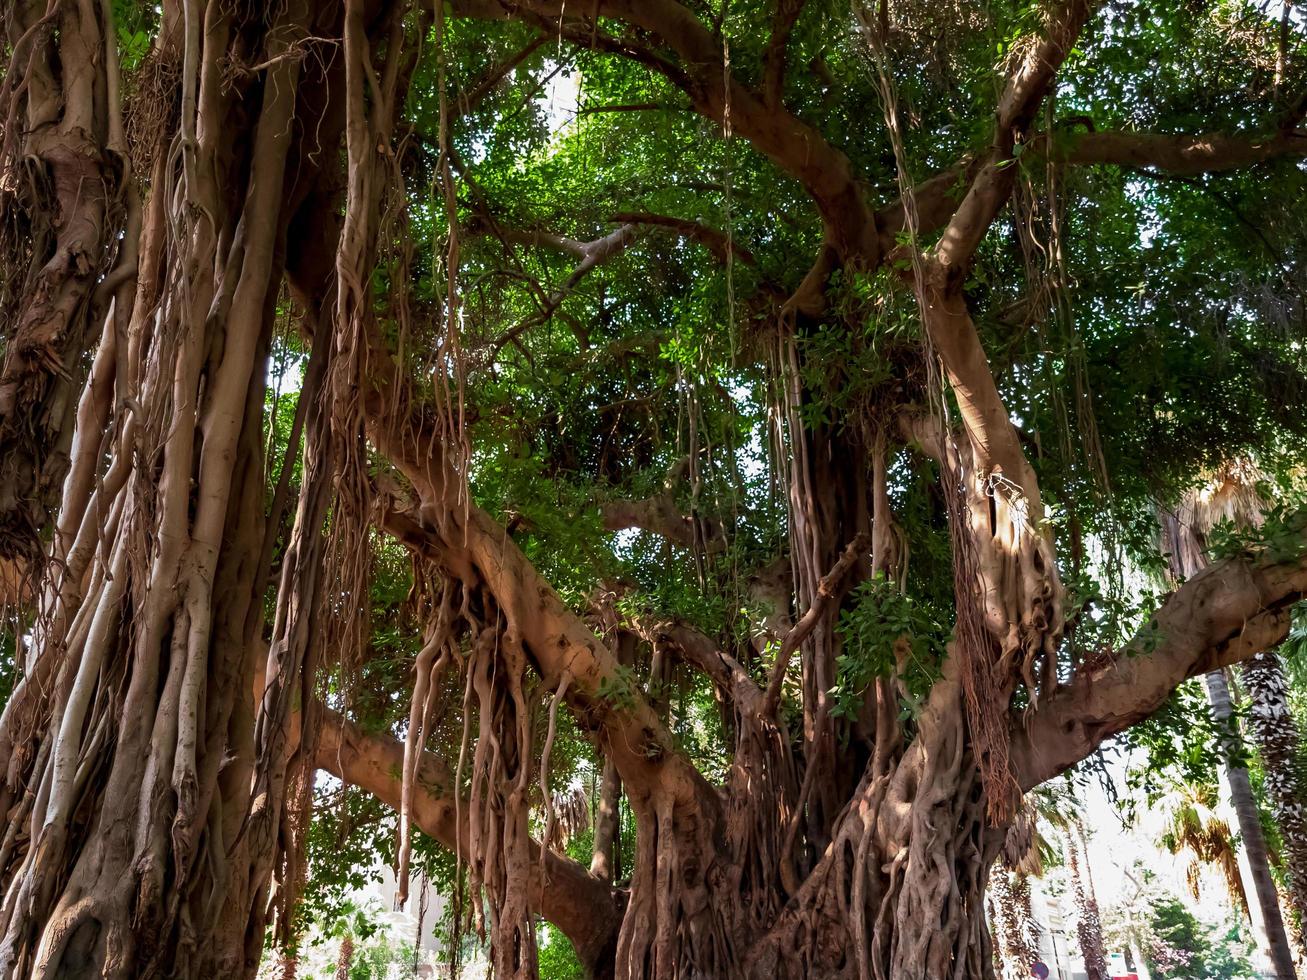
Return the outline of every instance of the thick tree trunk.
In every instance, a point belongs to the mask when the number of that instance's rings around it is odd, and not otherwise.
[[[747,955],[747,974],[790,978],[825,977],[909,978],[916,980],[993,976],[993,958],[984,902],[988,874],[1006,832],[988,824],[982,785],[966,736],[956,658],[950,658],[920,717],[918,737],[905,749],[882,740],[852,800],[835,826],[832,843],[775,924]],[[882,712],[895,704],[887,685],[881,686],[891,696],[880,701]]]
[[[163,44],[177,44],[178,90],[162,94],[179,112],[173,150],[156,146],[134,303],[124,330],[108,323],[78,423],[89,448],[74,460],[22,685],[7,704],[0,739],[32,738],[9,758],[4,795],[17,802],[0,856],[0,975],[34,977],[248,976],[260,961],[277,834],[262,836],[265,818],[281,818],[282,788],[256,784],[255,709],[250,700],[267,565],[262,423],[265,365],[280,285],[285,227],[298,197],[293,176],[311,169],[296,125],[303,76],[319,91],[326,82],[313,62],[303,69],[290,48],[314,30],[307,4],[293,0],[271,13],[272,21],[225,3],[165,5]],[[93,425],[104,384],[123,392],[106,424]],[[65,10],[108,9],[108,5],[64,4]]]

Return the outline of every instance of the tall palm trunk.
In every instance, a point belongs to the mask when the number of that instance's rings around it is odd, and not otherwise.
[[[1072,878],[1073,894],[1077,916],[1077,932],[1088,980],[1107,980],[1108,976],[1100,916],[1084,846],[1085,838],[1083,827],[1078,820],[1067,830],[1068,862]]]
[[[1233,704],[1224,670],[1209,673],[1204,677],[1216,724],[1227,732],[1222,754],[1226,760],[1222,767],[1239,830],[1241,845],[1246,860],[1255,902],[1250,902],[1250,911],[1255,907],[1254,924],[1261,931],[1262,944],[1267,953],[1273,973],[1280,980],[1295,980],[1291,949],[1284,926],[1257,804],[1246,768],[1230,760],[1238,758],[1238,735],[1233,718]]]
[[[1288,704],[1288,686],[1278,654],[1268,652],[1257,656],[1243,666],[1240,677],[1250,703],[1247,724],[1248,733],[1260,756],[1266,773],[1265,782],[1271,808],[1282,838],[1282,860],[1288,882],[1287,895],[1294,922],[1295,941],[1302,956],[1307,958],[1307,779],[1301,760],[1302,737]]]
[[[1023,980],[1031,975],[1030,971],[1038,956],[1038,926],[1034,919],[1031,897],[1029,876],[1019,871],[1010,873],[997,867],[991,875],[990,892],[994,915],[995,943],[1004,980]]]

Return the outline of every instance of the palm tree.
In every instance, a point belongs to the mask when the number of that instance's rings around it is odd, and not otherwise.
[[[1042,877],[1046,866],[1056,857],[1056,850],[1041,831],[1041,823],[1060,829],[1067,826],[1066,810],[1075,804],[1056,792],[1050,784],[1044,784],[1027,793],[1006,835],[999,865],[993,869],[989,890],[998,973],[1007,980],[1024,980],[1029,977],[1032,965],[1039,958],[1041,930],[1033,912],[1030,879]]]
[[[1284,926],[1257,805],[1247,771],[1237,760],[1241,757],[1239,732],[1233,720],[1233,708],[1226,672],[1222,669],[1207,674],[1204,678],[1211,708],[1218,727],[1226,733],[1220,750],[1225,761],[1221,769],[1228,787],[1260,919],[1262,945],[1278,980],[1295,980],[1292,954]],[[1207,540],[1214,527],[1226,522],[1245,528],[1261,525],[1264,502],[1257,489],[1258,470],[1247,462],[1232,462],[1222,467],[1208,484],[1185,494],[1175,509],[1160,515],[1173,578],[1180,580],[1191,578],[1207,566]]]
[[[1041,831],[1041,825],[1060,831],[1065,841],[1076,911],[1078,937],[1090,980],[1105,980],[1108,976],[1099,910],[1087,861],[1086,834],[1081,815],[1071,793],[1059,793],[1052,784],[1045,784],[1027,793],[1004,841],[1000,867],[996,867],[991,884],[991,899],[1004,980],[1030,977],[1030,968],[1038,957],[1040,930],[1033,914],[1030,880],[1043,875],[1045,867],[1056,858],[1056,849]]]
[[[1281,863],[1287,880],[1286,896],[1294,919],[1296,943],[1303,957],[1307,959],[1307,775],[1303,770],[1303,743],[1289,703],[1289,686],[1280,657],[1275,653],[1266,653],[1251,660],[1243,668],[1240,679],[1248,698],[1247,731],[1262,761],[1268,801],[1282,839]]]
[[[991,877],[989,893],[994,930],[996,958],[1000,967],[999,974],[1005,980],[1023,980],[1030,975],[1031,966],[1038,958],[1038,927],[1034,919],[1031,900],[1029,875],[997,866]]]
[[[352,932],[346,931],[340,941],[335,976],[335,980],[348,980],[353,962],[354,944]]]
[[[1083,823],[1077,814],[1072,820],[1065,833],[1068,860],[1077,915],[1077,932],[1088,980],[1107,980],[1108,975],[1100,914],[1087,861],[1086,837]]]
[[[1182,784],[1169,794],[1162,804],[1166,817],[1165,829],[1159,842],[1172,854],[1189,853],[1191,859],[1186,869],[1186,882],[1195,901],[1200,899],[1201,872],[1205,865],[1214,866],[1222,873],[1231,902],[1245,916],[1249,916],[1249,907],[1239,867],[1236,841],[1228,823],[1216,811],[1218,792],[1214,786],[1207,784]]]

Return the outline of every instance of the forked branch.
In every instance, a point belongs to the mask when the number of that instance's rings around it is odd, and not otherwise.
[[[813,631],[834,599],[840,594],[840,584],[849,571],[865,552],[871,541],[870,532],[860,532],[846,547],[840,557],[825,576],[820,580],[814,602],[784,638],[768,684],[762,706],[762,713],[768,717],[774,716],[779,703],[786,672],[793,654]]]

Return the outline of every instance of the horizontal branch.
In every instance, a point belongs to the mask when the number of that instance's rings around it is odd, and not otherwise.
[[[1055,159],[1074,165],[1118,165],[1154,169],[1180,175],[1193,175],[1238,169],[1279,157],[1307,157],[1307,134],[1287,130],[1264,135],[1244,136],[1216,133],[1195,135],[1177,134],[1136,133],[1117,131],[1092,132],[1067,139],[1062,147],[1055,146]]]
[[[679,650],[684,660],[709,677],[720,691],[742,711],[754,717],[761,713],[762,692],[757,683],[741,663],[725,651],[707,635],[686,623],[675,621],[657,626],[656,632]]]
[[[724,263],[730,257],[750,265],[757,264],[753,254],[727,234],[696,220],[645,212],[625,212],[612,215],[612,221],[635,225],[643,224],[667,228],[706,247],[715,257]]]
[[[1153,714],[1183,680],[1248,658],[1281,642],[1290,628],[1293,606],[1307,594],[1307,553],[1278,562],[1266,556],[1225,561],[1206,568],[1170,595],[1146,627],[1107,664],[1083,672],[1048,696],[1025,722],[1016,724],[1010,752],[1015,774],[1026,790],[1066,770],[1092,753],[1103,741]]]
[[[660,536],[672,544],[688,549],[695,546],[694,518],[682,515],[668,495],[660,494],[649,498],[638,500],[611,500],[600,503],[600,513],[605,531],[637,529]]]
[[[1169,134],[1107,130],[1095,131],[1053,139],[1053,151],[1056,161],[1073,166],[1109,165],[1135,167],[1188,176],[1229,171],[1280,158],[1307,158],[1307,135],[1290,128],[1269,133],[1244,136],[1218,132],[1199,134]],[[928,235],[944,227],[952,215],[962,190],[969,185],[981,161],[973,158],[923,180],[914,189],[919,234]],[[890,252],[905,227],[902,201],[896,201],[877,212],[883,252]],[[1045,133],[1029,141],[1029,152],[1041,160],[1048,151],[1049,141]]]
[[[625,225],[604,236],[590,241],[579,240],[542,229],[520,229],[502,226],[486,218],[470,224],[465,230],[468,235],[489,234],[506,244],[542,248],[569,255],[579,260],[581,265],[572,277],[578,279],[596,265],[618,254],[631,244],[634,239],[633,229],[629,225]]]
[[[592,875],[577,862],[546,849],[542,863],[539,843],[530,841],[528,900],[532,910],[559,928],[572,943],[578,957],[591,970],[612,958],[622,914],[619,895],[609,884]],[[315,758],[315,766],[370,794],[394,809],[400,805],[404,744],[388,734],[370,734],[336,712],[322,708],[322,725]],[[417,827],[439,843],[466,856],[470,853],[468,801],[457,804],[451,790],[453,779],[444,762],[431,752],[422,752],[413,801],[413,819]]]
[[[662,491],[647,498],[637,500],[619,499],[604,501],[599,506],[604,528],[608,531],[639,529],[659,536],[671,543],[687,549],[700,547],[705,554],[723,551],[726,545],[725,536],[718,522],[703,518],[697,518],[682,513],[675,502],[675,489],[689,467],[690,457],[682,457],[669,469]]]

